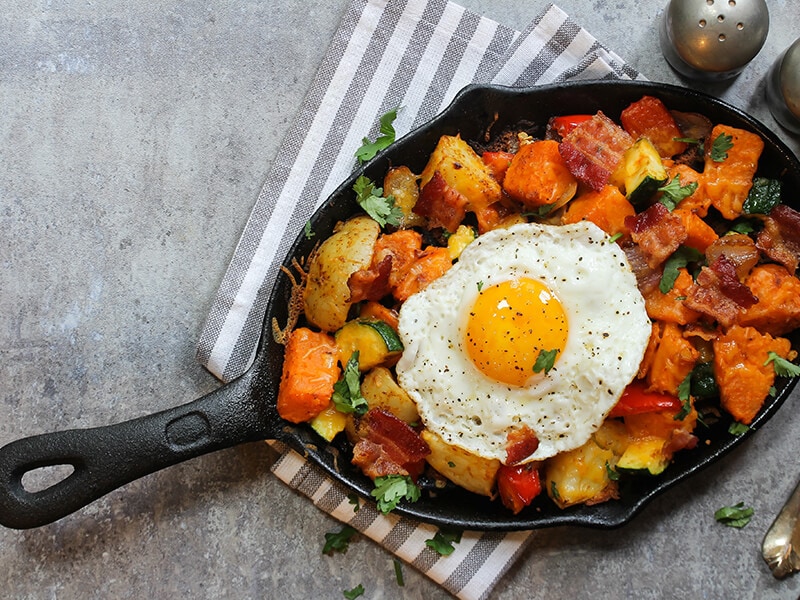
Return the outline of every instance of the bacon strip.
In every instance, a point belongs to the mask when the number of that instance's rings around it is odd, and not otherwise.
[[[419,476],[424,466],[424,459],[430,452],[428,445],[411,427],[388,411],[378,408],[372,408],[359,421],[358,432],[361,438],[354,448],[352,462],[371,478],[392,474]]]
[[[454,188],[450,187],[440,172],[436,171],[428,182],[422,189],[419,197],[413,208],[413,212],[427,218],[431,228],[441,227],[450,232],[455,232],[458,226],[466,216],[468,199]]]
[[[723,327],[727,328],[733,325],[741,312],[757,302],[751,291],[739,281],[736,272],[735,265],[723,254],[709,267],[703,267],[697,278],[695,285],[690,289],[684,302],[687,307],[702,313],[718,321]]]
[[[787,268],[791,274],[795,272],[800,262],[800,213],[783,204],[777,204],[764,221],[764,227],[757,237],[756,246],[771,259]]]
[[[641,250],[645,256],[647,264],[652,268],[656,268],[666,260],[687,238],[688,234],[682,220],[679,216],[672,213],[661,203],[655,203],[651,207],[635,216],[626,217],[625,224],[631,231],[631,237]]]
[[[574,177],[598,191],[608,182],[609,178],[620,162],[623,154],[634,142],[633,138],[623,129],[599,111],[591,118],[577,125],[563,140],[559,145],[559,151]]]

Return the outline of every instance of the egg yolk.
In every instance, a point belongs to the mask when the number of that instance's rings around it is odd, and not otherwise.
[[[568,328],[566,315],[560,302],[552,291],[542,282],[528,278],[521,278],[482,288],[469,314],[464,331],[464,338],[467,354],[478,369],[488,377],[500,382],[521,387],[537,372],[545,369],[534,367],[541,353],[554,354],[556,362],[563,352],[567,338]]]

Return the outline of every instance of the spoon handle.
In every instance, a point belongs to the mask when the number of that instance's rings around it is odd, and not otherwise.
[[[762,543],[762,555],[775,577],[780,579],[800,570],[800,482],[793,491],[766,534]]]

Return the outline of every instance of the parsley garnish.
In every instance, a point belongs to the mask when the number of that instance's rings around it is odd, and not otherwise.
[[[434,550],[439,554],[443,556],[449,556],[455,549],[452,543],[459,543],[461,540],[462,532],[458,531],[451,531],[439,530],[432,539],[425,540],[426,545]]]
[[[701,140],[696,138],[682,137],[675,137],[677,138],[673,138],[673,141],[679,142],[683,142],[689,144],[693,144],[697,145],[701,144]]]
[[[609,242],[611,243],[615,242],[623,237],[624,234],[621,232],[617,232],[609,238]]]
[[[719,522],[730,527],[741,528],[747,525],[754,513],[754,509],[750,507],[746,507],[742,501],[734,505],[718,509],[714,514],[715,519]]]
[[[692,409],[691,397],[690,393],[691,385],[691,373],[689,373],[678,386],[678,397],[682,404],[681,410],[674,416],[674,420],[683,420],[688,416]]]
[[[555,480],[551,481],[551,495],[553,499],[557,501],[560,500],[560,495]]]
[[[756,228],[752,220],[746,219],[741,219],[734,222],[731,226],[729,232],[736,233],[744,234],[748,234],[754,232]]]
[[[384,514],[386,514],[395,508],[400,500],[404,499],[410,502],[415,502],[421,497],[421,491],[409,476],[397,475],[390,475],[386,476],[377,477],[374,482],[376,487],[370,494],[377,499],[377,508]]]
[[[348,497],[348,501],[353,507],[353,512],[356,513],[360,508],[360,500],[358,495],[352,492]]]
[[[361,395],[360,386],[360,374],[358,364],[358,351],[354,351],[347,363],[343,375],[334,386],[334,392],[332,396],[332,400],[337,410],[344,413],[354,413],[362,415],[368,410],[368,404],[365,398]]]
[[[710,154],[712,161],[717,162],[722,162],[727,159],[729,150],[733,147],[733,139],[731,135],[722,133],[713,141]]]
[[[728,429],[728,432],[733,435],[738,436],[742,435],[751,429],[749,426],[739,422],[732,422]]]
[[[394,564],[394,568],[396,581],[398,586],[403,587],[404,585],[404,579],[402,569],[402,564],[397,558],[393,559]]]
[[[312,229],[311,222],[307,221],[304,226],[304,234],[306,238],[306,239],[310,239],[314,237],[315,233]]]
[[[359,584],[351,590],[344,590],[343,593],[344,597],[349,600],[353,600],[358,597],[362,596],[365,592],[364,588],[362,584]]]
[[[386,148],[395,141],[396,134],[393,123],[397,115],[397,108],[388,112],[381,117],[379,129],[380,134],[373,143],[367,137],[363,138],[361,147],[356,151],[355,156],[359,162],[365,162],[371,159],[380,151]]]
[[[663,294],[667,294],[672,288],[679,274],[679,269],[685,267],[692,262],[698,262],[704,258],[704,254],[693,248],[686,246],[681,246],[665,261],[663,273],[659,285],[659,289]]]
[[[534,373],[544,372],[546,375],[553,367],[558,353],[558,349],[554,349],[550,350],[541,350],[534,364],[533,369]]]
[[[613,467],[611,465],[607,460],[605,465],[608,478],[612,481],[618,481],[620,477],[619,472]]]
[[[395,205],[395,200],[393,196],[384,197],[382,188],[376,186],[370,179],[362,175],[356,179],[352,189],[356,194],[356,199],[358,203],[367,213],[371,217],[382,226],[389,225],[399,225],[403,214],[402,209]]]
[[[484,282],[482,281],[478,281],[477,284],[477,288],[479,292],[481,291],[484,285]]]
[[[357,533],[356,529],[348,525],[344,525],[339,532],[325,533],[325,539],[326,541],[322,551],[323,554],[331,555],[336,552],[345,553],[353,536]]]
[[[765,366],[771,362],[773,365],[774,370],[777,375],[785,377],[795,377],[800,376],[800,366],[796,365],[789,361],[781,357],[773,351],[768,353],[768,359],[762,364]]]
[[[691,182],[685,185],[681,185],[680,178],[680,174],[678,174],[665,185],[656,190],[662,192],[662,196],[660,202],[666,206],[670,211],[674,210],[681,201],[694,193],[698,186],[698,182]]]

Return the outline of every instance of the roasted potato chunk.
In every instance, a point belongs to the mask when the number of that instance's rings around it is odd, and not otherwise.
[[[355,272],[370,265],[376,241],[380,232],[380,226],[372,218],[365,216],[357,216],[339,225],[331,236],[323,242],[311,258],[304,296],[304,309],[306,318],[312,325],[329,332],[336,331],[345,324],[351,304],[351,293],[348,284],[349,277]]]
[[[426,458],[427,462],[442,475],[457,485],[477,494],[493,497],[495,488],[497,473],[501,463],[497,460],[483,458],[456,447],[448,444],[437,434],[425,429],[420,435],[432,451]]]
[[[405,391],[397,383],[389,370],[384,367],[376,367],[366,374],[361,384],[361,394],[366,399],[370,408],[382,408],[390,412],[400,419],[409,424],[419,423],[419,415],[415,404]]]

